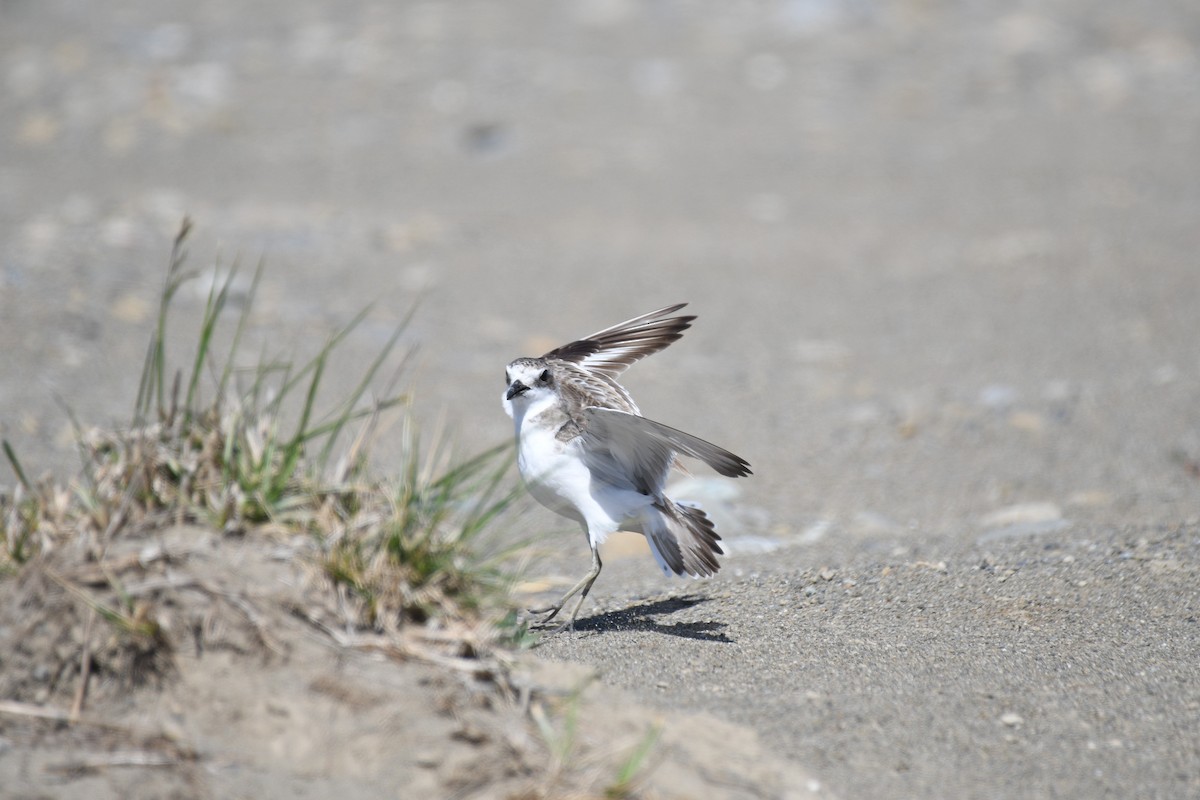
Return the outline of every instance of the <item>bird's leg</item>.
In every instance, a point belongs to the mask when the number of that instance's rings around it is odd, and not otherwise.
[[[592,567],[588,574],[564,595],[557,604],[545,609],[529,609],[532,614],[548,614],[541,620],[542,624],[553,619],[571,598],[578,593],[582,592],[573,610],[569,621],[556,629],[556,631],[568,627],[573,627],[575,619],[582,604],[602,569],[602,564],[597,547],[592,545]]]

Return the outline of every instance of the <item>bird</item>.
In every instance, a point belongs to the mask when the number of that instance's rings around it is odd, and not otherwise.
[[[592,569],[553,606],[530,611],[541,616],[540,624],[549,623],[577,593],[579,597],[567,621],[558,628],[571,628],[602,567],[598,547],[617,530],[640,532],[646,537],[653,557],[665,575],[711,576],[719,570],[718,555],[724,555],[714,524],[700,508],[672,500],[665,493],[666,479],[680,454],[701,460],[725,477],[750,476],[750,463],[736,454],[700,438],[644,417],[628,391],[617,380],[629,366],[677,341],[697,317],[690,315],[671,316],[688,304],[679,303],[642,315],[555,348],[539,357],[520,357],[507,364],[502,404],[515,426],[518,468],[527,490],[541,505],[580,524],[591,548]]]

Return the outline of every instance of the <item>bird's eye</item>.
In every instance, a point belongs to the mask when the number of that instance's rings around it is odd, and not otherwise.
[[[550,382],[550,373],[548,369],[542,371],[539,377],[540,382],[545,383]]]
[[[506,386],[508,386],[511,382],[508,374],[506,371],[504,379],[505,385]]]

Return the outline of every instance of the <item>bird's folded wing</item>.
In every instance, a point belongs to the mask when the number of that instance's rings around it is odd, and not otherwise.
[[[695,318],[691,316],[668,317],[687,304],[677,304],[626,321],[555,349],[545,354],[542,358],[566,361],[616,378],[635,362],[664,348],[679,339]]]
[[[598,477],[614,485],[628,485],[631,481],[634,488],[647,493],[661,487],[676,452],[700,459],[721,474],[730,477],[739,477],[751,474],[748,462],[733,453],[702,439],[640,416],[603,408],[588,408],[583,411],[582,444],[589,466]]]

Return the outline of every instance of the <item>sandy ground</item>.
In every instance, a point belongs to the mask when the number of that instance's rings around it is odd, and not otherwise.
[[[72,465],[67,407],[95,423],[127,418],[170,239],[184,212],[195,218],[194,266],[269,263],[253,336],[276,352],[310,352],[369,301],[377,303],[334,371],[349,380],[419,296],[423,301],[405,342],[419,347],[417,406],[430,421],[442,414],[471,450],[510,434],[498,401],[502,364],[655,307],[686,300],[701,319],[683,341],[630,372],[628,384],[647,415],[726,445],[754,463],[755,477],[732,484],[700,478],[688,492],[714,508],[732,552],[720,577],[709,582],[665,582],[648,559],[615,547],[576,632],[545,643],[543,657],[590,666],[638,706],[715,718],[756,733],[766,753],[809,776],[801,787],[844,797],[1186,797],[1200,792],[1198,545],[1200,538],[1200,16],[1193,3],[710,2],[434,3],[122,3],[118,9],[57,0],[7,4],[0,14],[0,425],[31,471]],[[587,568],[582,538],[547,513],[522,518],[554,548],[549,588]],[[184,319],[203,302],[195,291],[182,299]]]

